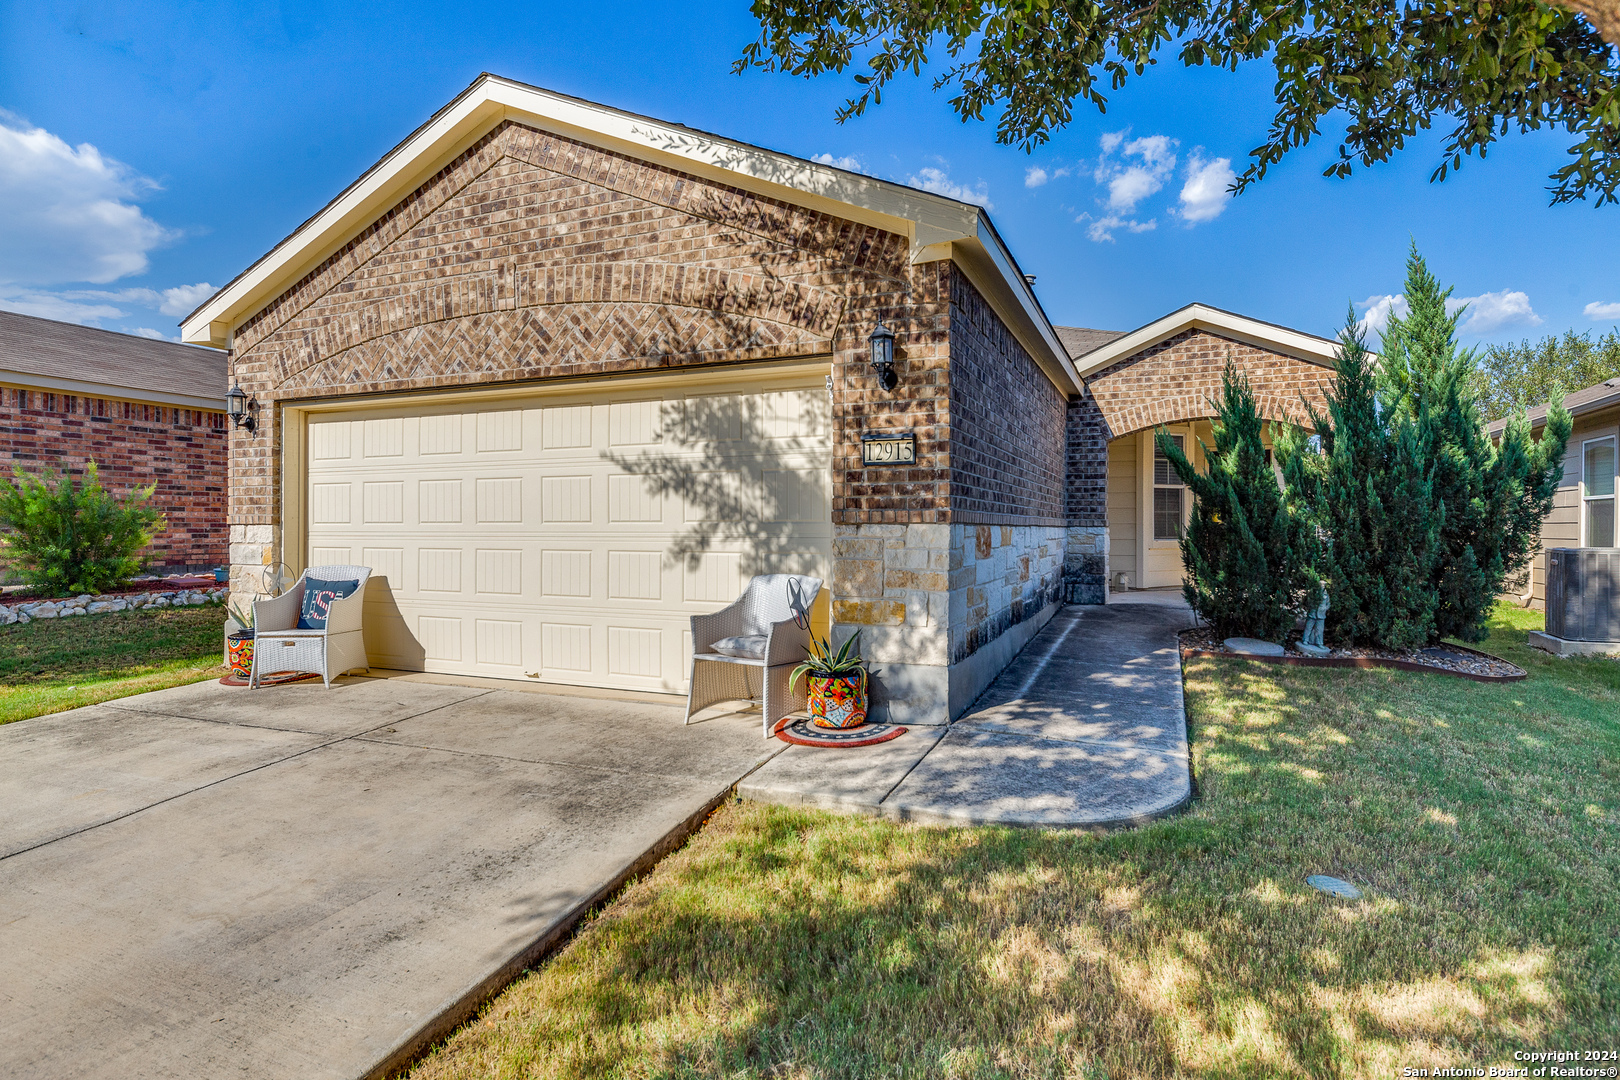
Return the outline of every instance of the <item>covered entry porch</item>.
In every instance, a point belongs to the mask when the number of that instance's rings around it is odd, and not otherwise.
[[[1070,530],[1071,560],[1076,581],[1084,583],[1072,602],[1097,603],[1125,593],[1178,589],[1185,576],[1179,544],[1192,511],[1192,495],[1154,444],[1154,432],[1164,427],[1201,472],[1206,466],[1204,447],[1214,445],[1212,418],[1228,364],[1247,378],[1262,418],[1309,427],[1310,407],[1321,412],[1336,363],[1336,344],[1331,340],[1194,303],[1128,334],[1068,327],[1061,332],[1085,384],[1085,395],[1073,406],[1072,458],[1083,464],[1070,516],[1082,526]],[[1269,432],[1264,439],[1269,460],[1272,447]]]

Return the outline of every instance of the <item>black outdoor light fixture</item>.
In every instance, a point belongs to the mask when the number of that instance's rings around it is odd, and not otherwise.
[[[252,411],[253,404],[246,392],[242,390],[238,383],[234,383],[226,395],[227,413],[236,427],[252,432],[256,429],[256,418]]]
[[[871,351],[871,363],[877,374],[879,384],[886,390],[893,390],[898,383],[898,376],[893,367],[895,335],[893,331],[885,326],[880,318],[875,329],[869,336]]]

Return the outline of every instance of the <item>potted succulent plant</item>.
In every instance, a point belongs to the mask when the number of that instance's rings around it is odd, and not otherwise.
[[[251,604],[245,613],[233,603],[227,606],[229,616],[239,629],[228,636],[228,645],[231,675],[245,679],[251,677],[255,635]]]
[[[808,678],[809,717],[814,725],[825,728],[840,729],[855,728],[866,721],[868,700],[868,674],[857,646],[860,634],[858,630],[835,654],[826,639],[816,639],[812,634],[806,660],[798,665],[790,675],[790,689],[796,687],[801,676]]]

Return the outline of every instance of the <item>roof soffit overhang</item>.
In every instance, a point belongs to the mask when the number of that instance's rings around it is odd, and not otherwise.
[[[229,349],[233,331],[506,119],[760,195],[908,237],[912,263],[952,260],[960,266],[1060,390],[1068,394],[1081,390],[1079,377],[1014,259],[979,207],[901,185],[823,165],[485,74],[392,150],[323,209],[187,317],[182,324],[183,342]]]
[[[1079,376],[1086,378],[1189,330],[1201,330],[1334,370],[1336,366],[1337,342],[1201,304],[1193,303],[1074,359]]]

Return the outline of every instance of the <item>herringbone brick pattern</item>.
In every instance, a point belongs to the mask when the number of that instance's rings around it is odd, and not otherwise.
[[[908,238],[777,202],[509,122],[492,131],[236,331],[235,375],[270,415],[281,402],[362,392],[419,390],[713,363],[831,355],[836,383],[834,516],[837,521],[949,521],[948,263],[910,265]],[[267,423],[256,439],[236,438],[232,461],[232,522],[276,523],[279,424]],[[916,432],[918,462],[904,471],[860,468],[859,433],[873,428]],[[892,394],[878,388],[867,361],[866,336],[880,314],[895,330],[903,384]]]
[[[1307,419],[1305,400],[1320,410],[1325,408],[1324,394],[1334,375],[1328,368],[1194,328],[1119,362],[1085,380],[1107,425],[1106,439],[1113,439],[1152,426],[1211,416],[1221,391],[1222,372],[1229,358],[1247,375],[1263,417],[1303,424]]]

